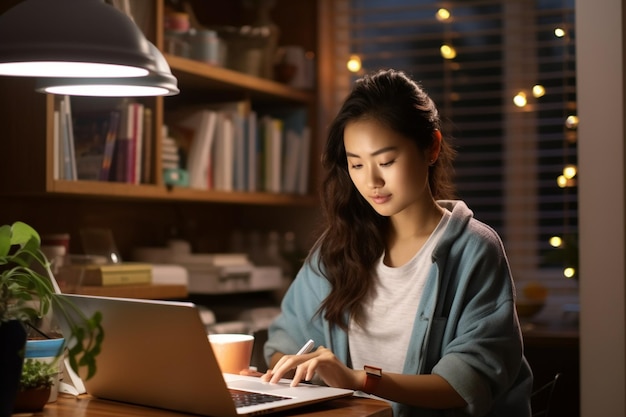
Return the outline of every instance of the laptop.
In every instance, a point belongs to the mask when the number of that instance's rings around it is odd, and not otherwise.
[[[95,397],[182,412],[211,416],[240,416],[271,413],[337,398],[351,396],[354,392],[350,390],[307,384],[291,387],[286,379],[277,384],[268,384],[255,377],[221,373],[214,355],[198,310],[193,303],[60,294],[74,303],[88,316],[99,310],[103,316],[104,339],[101,352],[96,359],[97,371],[91,379],[83,380],[87,392]],[[62,331],[68,327],[61,315],[57,315]],[[256,397],[252,403],[246,404],[249,396]]]

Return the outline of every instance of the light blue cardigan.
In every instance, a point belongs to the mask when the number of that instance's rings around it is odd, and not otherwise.
[[[445,232],[432,255],[433,262],[413,327],[412,336],[403,370],[404,374],[433,373],[444,377],[469,404],[462,410],[430,410],[392,402],[395,417],[416,416],[457,415],[523,417],[530,416],[530,395],[532,387],[532,373],[523,355],[522,339],[514,304],[514,288],[504,248],[498,235],[489,227],[473,218],[473,212],[461,201],[438,201],[440,205],[453,213]],[[338,359],[350,366],[348,334],[336,326],[331,327],[316,311],[330,290],[329,282],[318,272],[317,257],[313,256],[302,268],[283,299],[280,314],[269,328],[269,338],[263,349],[267,360],[276,352],[294,353],[310,338],[314,339],[317,346],[322,345],[331,349]]]

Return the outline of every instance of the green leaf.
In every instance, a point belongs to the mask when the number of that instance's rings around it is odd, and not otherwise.
[[[11,229],[9,225],[4,225],[0,227],[0,259],[6,257],[10,251],[11,245]],[[7,261],[1,262],[3,265]]]
[[[11,237],[11,244],[23,246],[33,238],[37,241],[37,247],[39,247],[41,240],[39,234],[32,227],[25,223],[20,221],[17,221],[12,224],[11,229],[12,234]]]

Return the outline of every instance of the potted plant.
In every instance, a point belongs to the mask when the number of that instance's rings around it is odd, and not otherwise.
[[[40,248],[41,242],[39,234],[28,224],[19,221],[12,224],[0,226],[0,369],[4,369],[0,374],[0,417],[10,415],[17,390],[23,362],[23,354],[29,328],[37,329],[39,333],[47,334],[38,327],[41,319],[49,315],[53,305],[55,311],[63,315],[69,324],[70,334],[64,334],[68,351],[68,356],[71,367],[76,371],[83,367],[87,368],[87,380],[96,372],[95,358],[99,352],[103,336],[101,324],[101,316],[98,312],[91,317],[87,317],[77,308],[63,298],[54,296],[59,291],[50,269],[50,263]]]
[[[23,364],[17,395],[14,404],[13,412],[34,412],[41,411],[47,402],[58,370],[57,366],[51,363],[34,359],[26,359]]]

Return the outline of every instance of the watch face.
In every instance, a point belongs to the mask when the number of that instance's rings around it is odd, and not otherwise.
[[[366,365],[363,367],[367,374],[378,377],[382,377],[382,369],[377,367]]]

